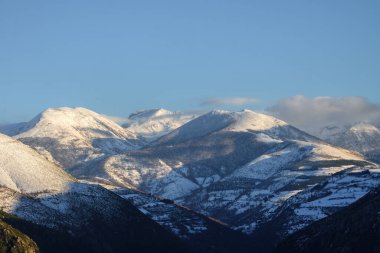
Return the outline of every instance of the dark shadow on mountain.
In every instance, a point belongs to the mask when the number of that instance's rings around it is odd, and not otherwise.
[[[17,205],[15,208],[16,212],[23,213],[23,219],[30,220],[26,224],[23,220],[12,219],[7,220],[13,225],[21,230],[36,241],[42,252],[79,252],[103,252],[107,253],[126,252],[189,252],[185,244],[172,234],[147,217],[127,201],[115,194],[99,186],[73,183],[67,192],[37,199],[37,195],[21,195]]]
[[[138,147],[138,143],[139,142],[130,140],[115,138],[97,138],[92,141],[92,146],[97,149],[101,150],[101,152],[107,155],[113,154],[117,154],[125,152],[132,149],[133,145],[134,146]]]
[[[141,195],[135,204],[143,207],[149,217],[154,218],[155,215],[160,216],[165,215],[167,216],[166,221],[161,225],[169,231],[173,232],[173,225],[178,234],[186,237],[181,237],[181,240],[186,243],[187,247],[192,250],[192,252],[217,253],[240,252],[251,252],[254,247],[250,240],[249,236],[233,230],[221,222],[210,218],[204,215],[198,213],[190,209],[177,204],[171,200],[163,199],[147,193],[124,188],[125,189],[118,189],[116,194],[125,195]],[[197,228],[197,226],[202,227],[201,231],[194,231],[193,228]],[[153,205],[155,209],[151,209]]]
[[[99,129],[91,128],[82,128],[84,127],[80,128],[80,131],[89,132],[97,133],[98,134],[105,136],[109,138],[111,138],[114,136],[108,131]]]
[[[274,144],[260,143],[256,141],[255,135],[247,132],[239,133],[228,132],[212,134],[202,138],[202,140],[196,139],[189,140],[175,145],[162,145],[150,147],[141,150],[133,151],[126,153],[127,157],[130,156],[143,162],[156,159],[160,159],[169,165],[174,165],[179,161],[183,163],[183,167],[187,167],[191,170],[196,170],[197,173],[212,174],[217,173],[223,175],[227,175],[233,170],[253,160],[261,155],[274,146]],[[211,169],[212,171],[206,172]]]

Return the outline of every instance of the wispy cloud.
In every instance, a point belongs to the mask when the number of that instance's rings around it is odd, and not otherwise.
[[[293,96],[280,100],[274,105],[268,108],[267,112],[296,126],[313,132],[321,127],[331,124],[338,125],[352,124],[363,121],[378,124],[380,124],[380,105],[372,103],[363,97],[314,97],[310,98],[303,96]]]
[[[203,106],[208,106],[227,105],[238,106],[242,105],[255,104],[259,102],[259,100],[255,98],[241,97],[224,98],[220,98],[212,97],[214,98],[209,98],[202,101],[201,101],[200,105]]]

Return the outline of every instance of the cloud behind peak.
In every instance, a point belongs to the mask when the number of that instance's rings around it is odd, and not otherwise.
[[[380,105],[372,103],[365,98],[356,96],[344,97],[317,97],[293,96],[279,100],[276,104],[267,109],[267,112],[298,127],[310,131],[314,131],[326,125],[342,125],[353,124],[359,122],[368,122],[376,124],[380,124]]]

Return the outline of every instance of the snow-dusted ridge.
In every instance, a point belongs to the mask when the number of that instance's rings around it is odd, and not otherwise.
[[[41,154],[58,163],[64,167],[70,167],[76,164],[84,161],[93,159],[104,154],[113,154],[129,150],[138,148],[145,144],[143,140],[139,139],[138,136],[127,130],[105,117],[90,110],[83,108],[72,108],[64,107],[62,108],[52,108],[46,110],[24,125],[14,137],[19,140],[31,146]]]

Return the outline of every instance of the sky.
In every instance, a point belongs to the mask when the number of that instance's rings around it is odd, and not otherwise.
[[[81,106],[106,114],[124,117],[137,110],[162,107],[173,110],[205,110],[211,108],[269,110],[276,114],[280,105],[286,101],[301,97],[309,101],[320,102],[318,98],[325,97],[345,103],[346,99],[361,99],[373,109],[380,103],[380,1],[356,0],[313,1],[309,0],[274,1],[236,0],[149,1],[49,0],[42,1],[0,0],[0,122],[15,122],[28,120],[46,108],[66,106],[74,107]]]

